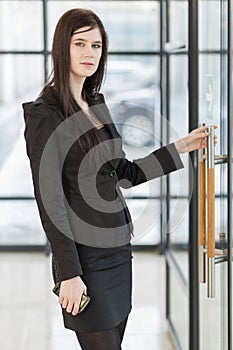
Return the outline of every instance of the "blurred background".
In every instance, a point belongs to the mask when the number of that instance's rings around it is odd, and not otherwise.
[[[123,138],[124,148],[128,159],[140,158],[162,145],[170,143],[183,136],[200,122],[219,125],[218,134],[222,141],[216,146],[216,153],[227,154],[227,132],[231,116],[227,111],[227,87],[231,74],[227,72],[227,60],[230,1],[224,0],[176,0],[130,1],[0,0],[0,245],[3,276],[7,278],[12,273],[19,286],[22,273],[35,278],[29,267],[34,271],[41,265],[41,279],[50,284],[46,273],[50,249],[41,225],[34,197],[30,169],[25,147],[22,103],[36,99],[51,71],[51,57],[50,53],[53,34],[57,21],[64,12],[75,7],[84,7],[93,10],[102,20],[109,36],[109,53],[106,76],[102,88],[114,121]],[[125,342],[125,349],[136,349],[136,342],[147,349],[192,349],[219,350],[232,349],[232,340],[224,340],[230,332],[223,327],[231,317],[227,312],[227,306],[219,296],[211,307],[197,287],[194,297],[189,294],[193,271],[190,266],[197,266],[197,257],[189,257],[197,227],[190,224],[197,219],[190,210],[190,197],[197,189],[195,160],[185,155],[181,157],[185,166],[180,172],[123,191],[135,225],[134,251],[140,264],[135,263],[135,284],[139,289],[135,294],[135,312],[129,333],[142,335],[141,340]],[[229,216],[227,205],[227,165],[216,168],[216,242],[219,242],[219,232],[227,232]],[[207,329],[207,335],[201,335],[200,342],[196,327],[193,332],[198,344],[190,342],[193,322],[207,325],[211,319],[216,338]],[[21,343],[19,349],[60,349],[57,343]],[[203,312],[201,320],[190,312],[195,301],[197,311],[201,304],[205,311],[211,309],[207,320]],[[198,70],[193,64],[190,54],[194,40],[198,41]],[[12,320],[6,308],[1,321],[8,333]],[[141,277],[150,286],[147,297],[142,293]],[[8,300],[14,297],[14,293],[3,287],[3,300]],[[147,310],[154,310],[152,315],[153,325],[149,330],[149,341],[146,335],[150,321]],[[23,265],[18,265],[19,255],[3,255],[13,252],[28,252],[21,257]],[[146,271],[152,267],[154,273],[152,281],[148,281]],[[72,349],[77,347],[67,338],[62,344]],[[4,343],[4,350],[12,349],[16,346],[13,342]],[[22,340],[20,332],[27,328],[20,328],[20,318],[16,326],[18,337]],[[196,16],[196,28],[189,19],[190,13]],[[190,119],[192,104],[196,104],[196,114]],[[144,324],[134,323],[137,317],[146,320]],[[50,298],[44,291],[41,303]],[[157,328],[164,338],[153,335]],[[29,300],[35,292],[31,286]],[[168,323],[159,323],[166,316]],[[58,317],[54,308],[51,315]],[[21,294],[26,293],[21,285]],[[41,316],[41,325],[46,316]],[[153,304],[156,299],[160,306]],[[190,85],[196,87],[192,92]],[[190,80],[190,68],[193,73]],[[197,295],[202,298],[200,304]],[[8,256],[10,263],[6,263]]]

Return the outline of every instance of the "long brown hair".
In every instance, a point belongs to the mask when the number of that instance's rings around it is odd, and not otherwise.
[[[68,11],[62,15],[58,22],[54,33],[52,49],[53,71],[48,81],[41,92],[41,96],[47,87],[53,86],[57,92],[62,106],[63,106],[65,118],[69,115],[75,113],[77,110],[77,104],[71,93],[69,85],[70,67],[71,67],[70,60],[70,44],[71,38],[74,32],[83,27],[90,27],[90,29],[99,28],[102,38],[102,53],[97,71],[91,76],[86,78],[84,84],[82,93],[84,100],[86,94],[92,95],[99,92],[103,79],[105,71],[107,58],[108,42],[107,34],[101,20],[92,10],[77,8]]]
[[[82,95],[85,101],[87,95],[98,95],[104,77],[107,59],[108,41],[108,37],[102,22],[98,16],[92,11],[88,9],[75,8],[65,12],[59,20],[54,33],[52,49],[52,53],[53,69],[51,75],[40,94],[41,98],[48,87],[53,87],[59,99],[60,103],[63,108],[64,118],[66,118],[71,115],[80,110],[78,105],[70,90],[69,81],[71,64],[70,59],[70,43],[73,33],[79,29],[85,27],[89,27],[88,31],[95,28],[99,28],[102,38],[102,53],[98,67],[95,73],[91,76],[86,78],[83,86]],[[93,128],[88,135],[83,135],[77,140],[84,151],[89,151],[94,146],[103,140],[103,138],[99,132]],[[94,153],[95,159],[98,163],[99,159],[99,155]]]

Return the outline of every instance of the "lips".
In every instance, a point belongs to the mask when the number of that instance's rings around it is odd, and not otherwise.
[[[80,64],[87,66],[93,66],[94,64],[90,62],[83,62]]]

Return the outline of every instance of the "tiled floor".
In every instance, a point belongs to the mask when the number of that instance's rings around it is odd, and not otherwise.
[[[0,297],[0,349],[9,350],[80,350],[73,332],[64,328],[59,306],[56,298],[51,291],[52,285],[50,266],[51,257],[47,257],[42,253],[0,253],[0,276],[1,280]],[[174,350],[169,336],[167,324],[164,318],[165,292],[165,285],[164,262],[163,258],[155,253],[134,252],[133,266],[134,270],[133,299],[133,308],[128,323],[122,347],[123,350]]]

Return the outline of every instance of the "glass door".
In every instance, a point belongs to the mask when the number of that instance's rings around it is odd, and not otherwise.
[[[233,151],[232,62],[232,9],[233,5],[231,0],[194,0],[189,2],[187,12],[182,9],[183,27],[188,17],[188,46],[187,59],[185,64],[185,48],[169,54],[167,67],[169,87],[168,101],[169,111],[168,139],[172,142],[174,120],[177,121],[176,105],[178,105],[183,117],[183,123],[178,124],[178,132],[182,134],[197,127],[199,123],[210,126],[217,125],[218,129],[209,128],[208,147],[204,152],[194,152],[185,160],[185,168],[181,174],[171,175],[168,180],[167,233],[166,259],[167,273],[167,316],[177,349],[202,350],[233,350],[232,337],[232,235],[233,231],[232,220],[232,157]],[[178,31],[171,27],[173,12],[179,13],[179,6],[185,7],[185,1],[168,1],[167,6],[169,40]],[[173,91],[181,91],[183,86],[182,98],[173,97]],[[185,30],[176,38],[181,44]],[[218,145],[214,147],[214,132],[218,137]],[[179,63],[182,67],[184,73],[179,78]],[[187,85],[181,85],[187,76]],[[178,188],[181,181],[181,189]]]
[[[218,144],[215,148],[213,158],[218,155],[218,165],[216,159],[209,165],[209,160],[211,149],[206,152],[206,158],[203,162],[203,154],[199,155],[199,169],[201,178],[199,180],[199,201],[201,206],[199,210],[200,258],[199,266],[200,270],[200,349],[210,348],[214,350],[227,350],[226,344],[227,320],[227,262],[223,262],[222,257],[225,253],[227,238],[227,163],[220,161],[220,155],[227,155],[227,79],[227,57],[226,53],[227,41],[227,27],[223,25],[223,19],[226,19],[226,2],[209,1],[200,1],[199,6],[199,116],[199,122],[209,125],[215,124],[219,127],[216,132],[218,136]],[[212,175],[212,183],[208,183]]]
[[[200,349],[225,350],[232,349],[231,328],[232,317],[231,286],[231,271],[232,213],[231,209],[232,203],[232,166],[231,162],[232,148],[232,120],[231,93],[232,89],[231,44],[231,1],[208,1],[199,1],[199,122],[209,125],[217,124],[218,145],[214,147],[210,136],[207,150],[204,155],[199,152],[199,181],[198,185],[199,191],[199,238],[200,252],[199,256],[200,306]]]

